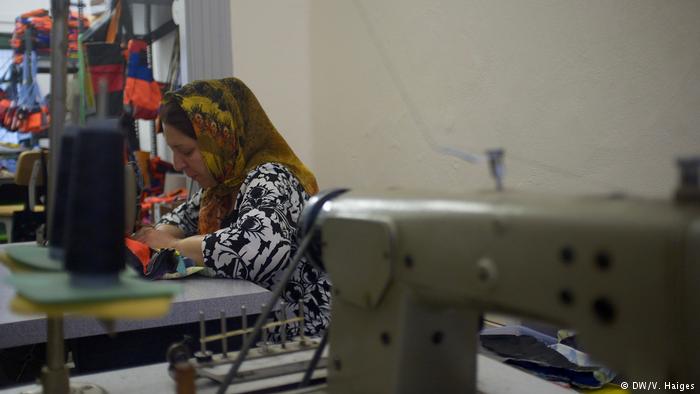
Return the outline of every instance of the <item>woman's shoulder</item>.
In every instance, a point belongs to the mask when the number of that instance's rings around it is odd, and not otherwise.
[[[282,164],[273,162],[268,162],[260,165],[249,171],[243,183],[246,185],[253,183],[262,181],[276,183],[291,183],[296,188],[301,186],[299,181],[296,177],[287,167]]]
[[[259,203],[266,201],[274,201],[276,206],[288,206],[295,211],[300,211],[304,204],[310,197],[296,177],[286,166],[278,163],[264,163],[249,171],[240,189],[235,206],[245,210],[246,201]]]

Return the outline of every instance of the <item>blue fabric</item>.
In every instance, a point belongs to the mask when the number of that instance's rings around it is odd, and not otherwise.
[[[589,389],[596,389],[603,386],[596,378],[592,372],[587,372],[576,371],[568,369],[549,366],[526,360],[507,359],[505,363],[523,368],[533,372],[540,377],[552,381],[569,383],[580,388]]]
[[[535,338],[546,345],[553,345],[558,343],[557,339],[548,335],[539,332],[528,327],[516,325],[506,326],[493,328],[489,328],[482,330],[481,335],[511,335],[518,336],[523,335],[530,336]]]
[[[148,68],[147,62],[143,61],[146,59],[139,53],[131,53],[129,56],[127,71],[127,77],[135,78],[143,80],[149,82],[153,81],[153,77],[152,70]]]
[[[15,159],[0,159],[0,167],[4,168],[13,173],[16,172],[16,166],[17,160]]]
[[[30,56],[25,56],[23,63],[23,81],[27,81],[31,74],[32,84],[21,84],[19,88],[18,106],[25,109],[34,110],[38,109],[44,102],[37,80],[37,61],[36,52],[33,50]],[[31,70],[29,67],[29,62],[31,59]]]
[[[147,265],[145,275],[143,272],[140,261],[135,257],[131,251],[127,249],[127,264],[147,278],[151,280],[168,279],[173,279],[188,276],[201,271],[204,267],[197,267],[195,262],[191,259],[182,255],[174,249],[167,248],[158,250],[153,250],[149,261]]]
[[[563,344],[556,338],[544,334],[527,327],[517,325],[486,329],[481,332],[480,337],[483,347],[505,358],[505,362],[531,371],[540,376],[550,380],[565,382],[580,388],[599,388],[613,380],[616,375],[613,371],[603,367],[590,358],[587,354]]]

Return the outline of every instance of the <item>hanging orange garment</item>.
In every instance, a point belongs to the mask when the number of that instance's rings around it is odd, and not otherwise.
[[[129,40],[128,48],[129,58],[127,68],[127,76],[123,102],[126,110],[136,119],[156,119],[162,96],[160,85],[154,80],[152,71],[149,67],[147,59],[147,48],[148,44],[144,40],[136,39]]]
[[[36,133],[41,133],[48,130],[50,122],[50,117],[47,105],[41,105],[40,108],[28,113],[24,122],[21,126],[19,131],[25,132]]]

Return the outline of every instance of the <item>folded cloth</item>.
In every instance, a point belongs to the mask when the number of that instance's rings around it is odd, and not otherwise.
[[[161,279],[174,279],[188,276],[202,271],[204,267],[197,266],[193,260],[182,255],[176,249],[160,249],[153,254],[146,269],[145,277],[152,280]]]
[[[483,347],[505,358],[505,362],[533,372],[540,376],[549,380],[565,382],[580,388],[599,388],[612,381],[616,374],[594,362],[587,354],[561,343],[555,338],[538,332],[529,328],[520,326],[508,326],[482,330],[480,337]]]

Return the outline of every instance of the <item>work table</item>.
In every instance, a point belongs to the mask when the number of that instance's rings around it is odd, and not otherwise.
[[[120,320],[116,322],[115,331],[120,332],[175,325],[199,321],[199,311],[203,311],[207,320],[219,318],[219,312],[223,309],[228,317],[241,316],[241,305],[245,305],[249,314],[259,313],[261,304],[268,301],[269,291],[248,281],[227,279],[220,279],[192,276],[186,278],[172,281],[182,286],[182,291],[173,301],[170,312],[162,318],[143,320]],[[40,315],[31,316],[14,314],[9,308],[9,302],[14,296],[14,288],[5,282],[10,270],[0,263],[0,349],[36,343],[46,342],[46,318]],[[64,335],[66,339],[84,337],[108,333],[104,327],[94,318],[67,316],[64,320]]]

